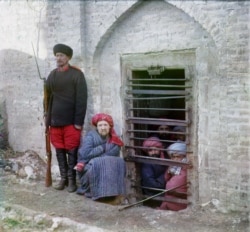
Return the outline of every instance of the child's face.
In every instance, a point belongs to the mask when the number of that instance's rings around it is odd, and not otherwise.
[[[181,160],[185,157],[182,155],[178,155],[180,154],[173,153],[171,157],[172,160],[177,161],[183,161]]]

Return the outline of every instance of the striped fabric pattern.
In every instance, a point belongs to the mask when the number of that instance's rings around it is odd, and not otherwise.
[[[89,164],[90,168],[88,173],[90,188],[90,197],[94,200],[104,197],[110,196],[125,195],[125,163],[123,159],[119,157],[105,156],[107,157],[99,157],[91,160]]]

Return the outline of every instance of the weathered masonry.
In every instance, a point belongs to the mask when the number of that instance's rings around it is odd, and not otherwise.
[[[116,131],[121,135],[125,143],[121,155],[127,160],[127,188],[129,197],[135,197],[139,190],[133,186],[140,182],[139,170],[142,162],[159,162],[164,165],[169,164],[170,160],[148,160],[141,153],[142,140],[155,131],[155,126],[163,124],[170,127],[181,126],[186,129],[182,132],[169,132],[170,141],[174,135],[182,135],[188,148],[188,159],[192,166],[188,166],[189,194],[187,200],[191,207],[217,201],[216,207],[223,211],[235,211],[250,212],[250,155],[249,151],[250,133],[250,109],[249,104],[250,96],[249,41],[250,1],[169,1],[165,0],[149,1],[106,1],[102,0],[90,1],[13,1],[1,1],[0,70],[0,100],[2,121],[8,132],[8,143],[16,151],[34,150],[44,157],[45,152],[43,112],[43,85],[37,74],[31,42],[34,44],[42,77],[46,77],[55,65],[52,49],[55,43],[65,43],[73,47],[74,53],[71,63],[84,69],[89,91],[88,107],[84,134],[90,127],[90,118],[97,112],[110,113],[114,117]],[[55,176],[58,164],[54,161],[53,171]]]

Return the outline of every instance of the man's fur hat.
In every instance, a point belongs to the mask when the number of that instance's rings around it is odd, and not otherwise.
[[[53,49],[54,54],[55,56],[57,52],[62,53],[66,55],[71,58],[73,56],[73,52],[72,48],[64,44],[56,44]]]

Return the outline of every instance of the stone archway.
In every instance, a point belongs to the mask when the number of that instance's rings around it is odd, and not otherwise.
[[[206,92],[199,91],[207,87],[212,80],[216,82],[217,75],[216,70],[218,65],[217,60],[217,51],[213,40],[207,31],[191,17],[179,9],[163,1],[156,2],[143,2],[131,8],[114,24],[113,24],[99,43],[95,52],[94,61],[95,77],[100,84],[100,109],[113,115],[116,124],[115,126],[119,134],[122,134],[122,129],[124,126],[125,117],[123,107],[123,94],[121,90],[123,83],[123,79],[130,75],[126,73],[121,74],[121,56],[128,54],[141,54],[148,55],[159,52],[177,52],[191,49],[194,50],[195,58],[194,64],[192,68],[194,89],[193,96],[193,116],[192,134],[193,154],[192,160],[194,168],[190,175],[193,181],[192,190],[193,202],[199,203],[201,195],[206,198],[210,193],[200,192],[200,187],[202,172],[199,168],[199,148],[203,141],[198,141],[198,136],[197,132],[200,125],[199,106],[203,102]],[[157,66],[157,59],[152,59],[148,65]],[[133,65],[141,63],[141,60],[137,60]]]

